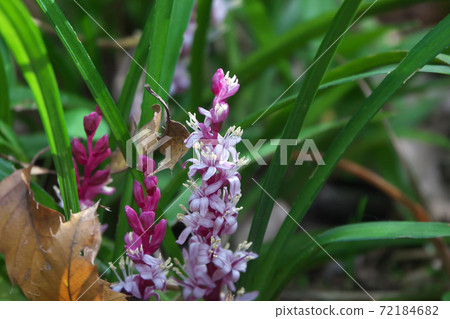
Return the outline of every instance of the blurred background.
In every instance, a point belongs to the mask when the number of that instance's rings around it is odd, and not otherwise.
[[[348,161],[341,163],[320,193],[303,222],[303,226],[313,233],[318,230],[360,221],[414,220],[417,216],[396,196],[396,191],[422,206],[434,221],[450,222],[450,78],[431,69],[415,76],[398,92],[364,130],[343,157]],[[195,111],[198,106],[210,108],[213,96],[209,89],[212,74],[220,67],[238,76],[241,85],[239,93],[230,100],[229,125],[243,125],[245,138],[254,143],[259,139],[278,139],[303,78],[295,82],[309,67],[336,10],[342,2],[337,0],[213,0],[205,50],[202,61],[203,73],[192,82],[192,43],[197,26],[195,9],[184,38],[184,43],[171,91],[175,100],[188,110]],[[300,139],[312,138],[323,153],[340,130],[377,85],[427,32],[450,12],[450,1],[396,1],[386,1],[370,10],[345,35],[306,120]],[[366,289],[379,291],[385,298],[439,299],[448,288],[449,281],[431,245],[426,243],[420,246],[375,249],[365,254],[345,254],[339,260],[365,284]],[[83,117],[94,109],[95,103],[68,53],[34,1],[24,0],[42,33],[58,81],[70,137],[84,137]],[[58,1],[61,8],[79,36],[113,95],[117,100],[132,60],[97,24],[72,1]],[[316,300],[365,299],[365,294],[333,263],[322,257],[294,278],[279,298]],[[148,14],[149,0],[77,0],[126,51],[133,55]],[[10,93],[11,104],[14,110],[14,131],[17,135],[17,145],[13,148],[0,142],[0,153],[26,163],[40,150],[48,145],[31,91],[17,70]],[[243,198],[239,232],[233,239],[234,244],[247,238],[252,216],[261,191],[251,179],[262,180],[268,168],[253,162],[242,170]],[[99,260],[108,263],[108,246],[114,239],[125,179],[124,173],[113,176],[117,192],[101,202],[111,210],[99,212],[101,219],[108,227]],[[314,164],[306,162],[301,166],[291,165],[278,201],[288,210],[303,184],[313,172]],[[270,243],[286,215],[280,208],[275,208],[265,240]],[[183,183],[180,165],[173,172],[164,171],[159,178],[162,190],[171,183]],[[253,115],[273,104],[281,96],[285,104],[253,124]],[[176,221],[176,214],[180,212],[178,205],[174,205],[165,213],[177,236],[183,228]],[[129,119],[139,118],[144,82],[142,78]],[[9,298],[10,286],[5,271],[0,269],[0,299]],[[38,176],[38,183],[52,195],[56,180],[55,175]],[[169,99],[173,117],[184,123],[188,116]],[[270,162],[274,147],[265,146],[261,150],[266,162]],[[362,70],[355,70],[348,61],[367,61]],[[163,199],[167,208],[183,189],[178,191]],[[45,167],[52,167],[49,153],[38,163]],[[450,66],[450,58],[444,54],[436,64]],[[350,73],[344,78],[335,75],[346,66]],[[189,192],[177,200],[187,206]],[[110,132],[105,122],[97,136]],[[8,138],[1,129],[0,138]],[[20,299],[20,292],[15,288],[14,293]],[[249,152],[242,145],[241,154]],[[364,1],[365,6],[373,1]]]

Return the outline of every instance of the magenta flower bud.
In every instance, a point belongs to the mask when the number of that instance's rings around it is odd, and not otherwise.
[[[136,234],[140,236],[141,235],[145,232],[144,231],[139,218],[136,212],[130,206],[126,205],[125,208],[125,212],[128,223],[132,229]]]
[[[215,96],[213,103],[213,107],[214,106],[219,103],[224,102],[230,97],[234,95],[238,90],[240,86],[238,80],[236,76],[230,77],[228,71],[224,76],[223,70],[219,69],[213,77],[212,82],[211,89]]]
[[[150,254],[154,253],[160,246],[164,238],[166,232],[167,222],[165,219],[162,219],[155,227],[154,233],[153,233],[149,247]]]
[[[144,207],[146,203],[146,199],[141,185],[137,180],[135,180],[133,186],[133,192],[134,198],[137,204],[140,208],[142,208]]]
[[[142,209],[145,211],[156,211],[161,195],[159,188],[156,188],[156,189],[153,195],[151,196],[147,196],[146,202],[144,207]]]
[[[106,134],[98,140],[95,145],[93,152],[94,157],[98,157],[102,156],[108,151],[109,147],[109,142],[108,137]]]
[[[144,183],[148,195],[153,196],[155,191],[156,191],[157,179],[158,178],[154,175],[153,175],[145,178]]]
[[[142,212],[139,218],[140,218],[142,225],[145,231],[150,231],[148,232],[153,233],[154,224],[155,220],[155,213],[152,211],[145,211],[143,212]]]
[[[212,79],[211,88],[212,93],[217,96],[221,92],[223,85],[224,73],[222,69],[221,68],[217,70]]]
[[[94,173],[91,178],[89,182],[90,187],[91,186],[103,184],[107,183],[110,177],[110,170],[106,169],[104,170],[99,170]]]
[[[156,165],[154,160],[144,155],[140,155],[138,158],[137,167],[138,170],[142,172],[146,176],[150,175],[154,172],[155,166]]]
[[[90,114],[84,117],[84,128],[86,133],[88,137],[90,137],[94,136],[97,129],[99,125],[101,120],[101,116],[100,116],[95,112],[91,112]]]
[[[81,142],[78,139],[74,138],[72,142],[72,152],[74,159],[75,157],[76,162],[80,164],[81,165],[86,165],[88,161],[88,159],[85,148]]]

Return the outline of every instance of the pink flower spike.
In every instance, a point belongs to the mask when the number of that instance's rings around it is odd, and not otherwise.
[[[88,137],[93,137],[99,125],[101,120],[101,116],[100,116],[95,112],[91,112],[90,114],[84,117],[84,128],[86,133]]]
[[[72,152],[73,156],[78,164],[82,165],[86,165],[88,161],[88,159],[85,148],[81,142],[78,139],[74,138],[72,142]]]
[[[222,247],[222,236],[229,236],[236,232],[238,225],[237,219],[240,208],[236,206],[241,196],[241,185],[239,169],[247,163],[247,159],[240,158],[235,146],[242,140],[242,131],[240,127],[233,126],[229,128],[223,136],[219,133],[229,113],[229,106],[226,100],[239,90],[239,84],[236,76],[230,77],[228,71],[225,75],[220,68],[214,75],[212,80],[211,89],[215,96],[212,108],[208,111],[199,107],[199,113],[205,116],[203,123],[199,123],[195,115],[191,115],[191,121],[187,123],[194,130],[185,142],[187,148],[193,148],[194,157],[185,162],[190,164],[188,175],[192,190],[192,194],[189,199],[189,210],[184,209],[185,214],[177,217],[185,226],[176,243],[181,244],[188,240],[189,251],[183,250],[184,263],[184,274],[179,274],[179,281],[182,287],[185,300],[201,299],[208,300],[222,300],[227,293],[236,291],[235,283],[239,280],[241,273],[246,271],[248,261],[257,258],[256,254],[246,251],[252,244],[245,242],[239,245],[237,251],[233,252],[226,247]],[[194,179],[195,175],[200,175],[201,186]],[[248,297],[253,298],[255,293]]]
[[[111,180],[109,169],[96,171],[97,167],[111,155],[111,151],[109,147],[108,136],[106,135],[101,138],[93,146],[93,139],[102,117],[96,112],[92,112],[84,118],[84,126],[87,137],[87,151],[78,139],[72,140],[72,151],[77,179],[77,184],[80,206],[80,208],[85,209],[91,205],[96,197],[101,194],[110,195],[116,190],[112,187],[109,187],[108,184]],[[83,176],[80,175],[79,165],[83,167]]]
[[[130,206],[126,205],[125,208],[125,212],[128,223],[134,232],[139,236],[143,234],[144,232],[141,222],[136,212]]]

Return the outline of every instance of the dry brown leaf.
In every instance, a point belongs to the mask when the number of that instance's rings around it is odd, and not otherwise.
[[[190,136],[189,132],[184,125],[176,121],[169,121],[166,128],[165,133],[161,138],[167,137],[171,138],[167,142],[161,145],[159,149],[161,153],[166,157],[161,161],[155,173],[163,170],[167,168],[173,169],[178,161],[185,155],[188,150],[185,145],[184,141]]]
[[[141,128],[139,131],[132,133],[133,137],[138,139],[135,142],[137,146],[139,154],[146,154],[151,153],[158,149],[158,145],[156,145],[159,139],[159,130],[161,123],[161,117],[162,115],[161,108],[158,104],[153,105],[154,115],[152,120]],[[109,167],[111,174],[116,174],[125,171],[128,167],[127,163],[124,157],[119,148],[118,148],[111,154],[110,161]],[[155,145],[154,149],[151,148]]]
[[[145,137],[140,139],[138,143],[138,151],[144,154],[150,154],[157,150],[160,146],[159,139],[160,141],[160,136],[159,132],[161,124],[162,117],[162,113],[161,106],[157,104],[152,106],[154,113],[152,120],[141,128],[137,134],[143,133]]]
[[[157,104],[153,105],[154,116],[152,120],[132,135],[139,154],[150,154],[158,150],[166,157],[159,163],[154,173],[156,173],[168,168],[172,170],[180,159],[185,155],[188,150],[185,146],[184,141],[190,136],[189,132],[183,124],[179,122],[171,120],[170,111],[166,103],[146,84],[146,89],[162,103],[166,111],[166,115],[165,128],[161,134],[159,134],[162,118],[162,113],[161,106]],[[111,163],[109,166],[112,174],[122,172],[128,168],[126,161],[121,152],[117,149],[111,156]]]
[[[185,155],[188,150],[185,146],[184,141],[190,136],[189,132],[184,125],[176,121],[172,121],[169,107],[150,87],[148,84],[145,87],[149,93],[159,100],[166,110],[166,123],[164,132],[158,138],[158,143],[157,145],[161,153],[165,156],[164,160],[159,163],[156,173],[167,168],[173,169],[177,162]]]
[[[109,282],[102,280],[100,280],[100,281],[103,286],[103,301],[127,301],[126,297],[128,297],[125,294],[111,290]]]
[[[116,174],[120,173],[124,171],[128,168],[128,166],[125,159],[122,154],[119,148],[115,148],[117,149],[111,154],[110,158],[110,162],[107,167],[107,169],[109,169],[111,174]]]
[[[161,106],[157,104],[156,104],[152,106],[154,113],[154,115],[151,121],[147,124],[142,127],[148,129],[156,134],[158,134],[159,129],[161,124],[162,114]]]
[[[33,300],[103,300],[104,286],[99,280],[97,269],[93,262],[99,248],[101,239],[100,226],[96,213],[97,205],[73,215],[69,222],[64,222],[64,216],[58,212],[44,206],[35,201],[33,193],[30,189],[30,168],[18,170],[0,182],[0,253],[4,253],[8,274],[13,284],[18,283],[26,297]]]

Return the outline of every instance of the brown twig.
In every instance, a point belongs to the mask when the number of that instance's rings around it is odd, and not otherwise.
[[[365,181],[380,190],[388,196],[407,207],[413,214],[416,220],[422,222],[428,222],[432,221],[430,215],[424,207],[411,199],[399,189],[374,172],[356,163],[346,160],[342,160],[338,163],[337,167],[344,171],[353,175]],[[435,247],[443,263],[445,269],[450,277],[450,254],[446,245],[442,238],[435,238],[430,240]]]
[[[30,164],[25,163],[18,160],[14,157],[10,155],[0,154],[0,158],[3,158],[7,160],[24,168],[31,166],[31,169],[30,174],[34,176],[35,175],[56,174],[56,171],[35,165],[36,160],[44,153],[50,149],[47,147],[37,153],[33,159]]]
[[[424,207],[410,199],[398,189],[394,186],[386,181],[380,176],[366,169],[365,174],[372,174],[371,179],[373,183],[379,183],[373,185],[378,187],[388,195],[397,200],[403,204],[412,211],[417,221],[432,221],[430,215]],[[400,161],[403,165],[414,190],[423,203],[423,197],[417,185],[417,181],[400,149],[399,144],[398,137],[395,135],[390,123],[386,118],[383,123],[389,138]],[[450,253],[444,241],[440,238],[430,239],[437,250],[447,273],[450,277]],[[361,90],[366,97],[370,96],[372,93],[371,87],[367,81],[363,79],[359,79],[357,82]],[[405,84],[418,71],[416,71],[402,84]],[[360,172],[363,167],[354,167],[354,169],[358,168]],[[370,179],[365,181],[370,183]]]
[[[424,207],[412,200],[396,187],[388,182],[383,178],[379,175],[372,171],[360,165],[348,160],[340,160],[337,167],[365,181],[380,190],[393,199],[401,203],[411,211],[414,215],[415,219],[419,221],[426,222],[431,221],[431,219],[426,211]]]
[[[166,112],[167,118],[167,120],[168,124],[171,120],[171,117],[170,110],[167,104],[156,92],[152,90],[149,84],[145,84],[145,89],[154,97],[163,105]]]

